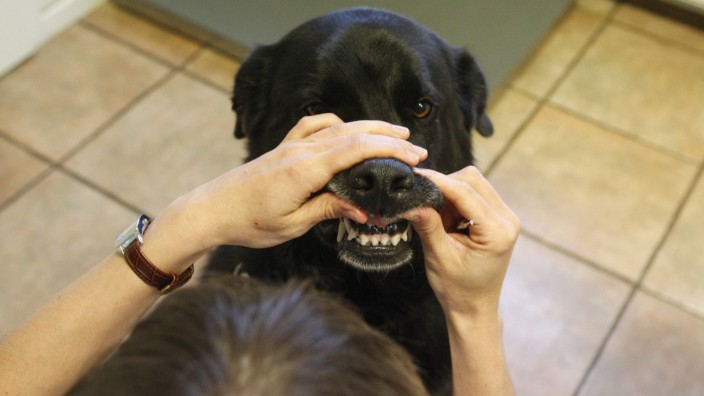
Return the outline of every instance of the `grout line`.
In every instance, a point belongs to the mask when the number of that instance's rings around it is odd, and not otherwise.
[[[609,329],[604,339],[574,394],[578,396],[603,354],[616,329],[620,323],[627,309],[638,291],[644,291],[648,289],[643,287],[643,282],[646,276],[653,265],[662,248],[665,244],[691,197],[700,180],[704,180],[702,176],[704,173],[704,163],[702,163],[697,171],[684,195],[672,216],[666,228],[657,244],[655,246],[652,253],[641,272],[638,279],[618,313],[615,320]],[[651,292],[650,295],[658,299],[671,305],[674,304],[656,293]],[[678,309],[692,314],[690,310],[674,305]],[[694,314],[698,317],[704,319],[701,315]]]
[[[614,20],[613,22],[615,26],[636,34],[643,36],[668,46],[673,46],[682,51],[689,53],[694,56],[704,58],[704,50],[694,47],[675,39],[660,35],[651,31],[639,27],[630,23],[618,20]],[[651,12],[650,13],[656,16],[661,16]],[[677,23],[680,25],[689,26],[681,23]]]
[[[44,163],[47,166],[40,173],[31,178],[25,183],[14,193],[0,202],[0,213],[17,201],[26,193],[31,190],[42,181],[48,177],[54,171],[55,163],[52,159],[41,153],[30,146],[22,142],[17,140],[7,133],[0,129],[0,138],[12,146],[26,153],[32,157]]]
[[[626,311],[638,290],[638,286],[633,286],[617,313],[615,318],[609,327],[603,340],[592,360],[585,371],[581,379],[572,395],[574,396],[578,396],[581,392],[601,358],[616,329],[621,323],[621,321]]]
[[[130,41],[123,38],[109,31],[104,29],[98,25],[93,24],[84,20],[82,20],[76,23],[83,28],[101,36],[102,37],[129,49],[161,65],[170,69],[178,68],[180,66],[187,60],[191,59],[194,53],[200,53],[203,43],[197,42],[197,47],[193,51],[193,53],[189,54],[179,63],[173,63],[155,54],[136,45]]]
[[[52,159],[26,144],[17,140],[0,129],[0,137],[15,146],[48,165],[47,169],[43,170],[40,174],[33,178],[12,195],[0,203],[0,213],[27,193],[56,171],[61,172],[129,210],[139,213],[143,212],[138,208],[69,169],[64,164],[72,158],[101,135],[147,97],[160,88],[169,80],[179,73],[184,71],[186,66],[204,50],[202,44],[188,56],[178,66],[168,63],[118,37],[102,30],[98,29],[82,20],[75,24],[97,33],[110,40],[152,60],[168,68],[167,72],[112,115],[91,133],[80,141],[57,160]]]
[[[704,321],[704,313],[697,309],[684,304],[676,299],[668,296],[654,289],[644,286],[639,289],[641,293],[645,294],[655,299],[668,305],[673,308],[684,312],[696,318]]]
[[[566,66],[563,71],[556,79],[551,86],[543,96],[539,98],[535,108],[518,127],[516,131],[503,148],[494,158],[494,160],[486,168],[485,174],[489,176],[496,166],[513,146],[520,136],[534,119],[537,114],[545,105],[549,103],[549,98],[553,95],[575,67],[582,59],[588,50],[611,22],[616,12],[620,6],[617,3],[613,8],[603,19],[598,27],[592,32],[590,37],[582,45],[573,58]],[[513,85],[509,83],[508,87],[513,89]]]
[[[90,143],[96,139],[146,98],[156,91],[161,88],[170,80],[185,70],[185,67],[203,51],[203,47],[201,47],[183,60],[180,65],[169,65],[169,70],[165,75],[158,79],[130,101],[130,102],[117,111],[93,132],[76,145],[56,162],[62,166]],[[133,47],[127,46],[133,49]]]
[[[176,75],[176,70],[171,70],[158,79],[152,84],[145,89],[128,103],[118,110],[92,132],[75,145],[61,157],[55,164],[62,166],[96,139],[117,122],[126,114],[131,111],[134,107],[158,89],[162,87],[165,83]]]
[[[634,287],[636,281],[627,277],[608,268],[604,267],[593,261],[570,250],[543,238],[537,234],[522,228],[521,231],[521,236],[524,236],[550,249],[576,261],[594,270],[612,278]]]
[[[183,75],[193,80],[197,81],[206,85],[209,87],[217,90],[228,95],[228,96],[232,95],[232,89],[227,89],[187,69],[181,71]],[[234,83],[234,71],[233,73],[233,85]]]
[[[25,143],[18,140],[11,135],[0,128],[0,139],[4,140],[9,144],[25,152],[36,159],[49,165],[51,165],[56,162],[46,155],[35,149],[31,146]]]
[[[62,165],[57,165],[56,169],[62,173],[78,182],[88,188],[102,195],[117,204],[137,214],[147,213],[144,209],[138,207],[120,197],[114,193],[98,185],[89,179]]]
[[[52,174],[53,174],[56,168],[53,164],[49,164],[49,165],[46,169],[42,170],[39,174],[32,178],[13,194],[8,197],[0,203],[0,214],[13,204],[23,197],[30,191],[46,179]]]
[[[688,155],[653,141],[645,139],[626,130],[585,114],[556,102],[548,100],[545,104],[561,111],[573,117],[598,127],[606,131],[630,141],[648,149],[656,151],[661,154],[686,164],[698,167],[702,162],[702,160],[690,155]]]

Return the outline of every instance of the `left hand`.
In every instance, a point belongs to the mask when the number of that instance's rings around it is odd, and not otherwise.
[[[498,314],[499,297],[512,252],[520,230],[520,221],[476,167],[468,167],[450,175],[444,175],[428,169],[416,169],[417,173],[427,177],[436,184],[445,196],[446,202],[441,215],[431,208],[422,208],[409,212],[407,217],[420,237],[422,243],[429,282],[448,316],[458,315],[474,317],[478,314]],[[457,230],[458,222],[463,219],[472,219],[474,223],[468,230]]]

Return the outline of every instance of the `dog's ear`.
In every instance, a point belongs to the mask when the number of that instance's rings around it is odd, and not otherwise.
[[[486,107],[488,92],[486,80],[478,65],[472,56],[466,51],[459,48],[456,52],[455,62],[461,102],[461,106],[465,117],[465,127],[470,132],[474,127],[483,137],[490,137],[493,133],[493,125],[485,111]]]
[[[232,99],[232,110],[237,114],[234,134],[236,138],[242,138],[248,135],[256,124],[257,125],[263,115],[263,111],[266,107],[267,95],[269,90],[271,70],[273,62],[272,57],[272,46],[263,46],[255,49],[242,64],[235,77],[235,82]]]

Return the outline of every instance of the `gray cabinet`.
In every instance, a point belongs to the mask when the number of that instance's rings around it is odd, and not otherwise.
[[[363,5],[382,8],[400,13],[417,21],[435,31],[451,43],[468,48],[477,58],[487,76],[491,87],[496,87],[511,73],[571,4],[571,0],[450,0],[438,1],[384,0],[361,2],[342,0],[308,0],[304,1],[264,0],[253,1],[235,0],[118,0],[117,2],[148,13],[157,18],[166,18],[171,22],[178,21],[184,26],[205,32],[215,41],[223,42],[232,41],[244,52],[256,44],[268,44],[276,41],[292,28],[309,19],[340,8]]]

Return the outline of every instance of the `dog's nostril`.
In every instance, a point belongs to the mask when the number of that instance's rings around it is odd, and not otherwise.
[[[349,179],[350,185],[353,189],[360,190],[370,190],[374,188],[376,183],[374,177],[371,173],[365,172],[352,172]]]
[[[414,183],[414,179],[413,174],[408,175],[404,174],[403,175],[399,175],[392,180],[390,187],[390,191],[394,192],[402,190],[411,190]]]

